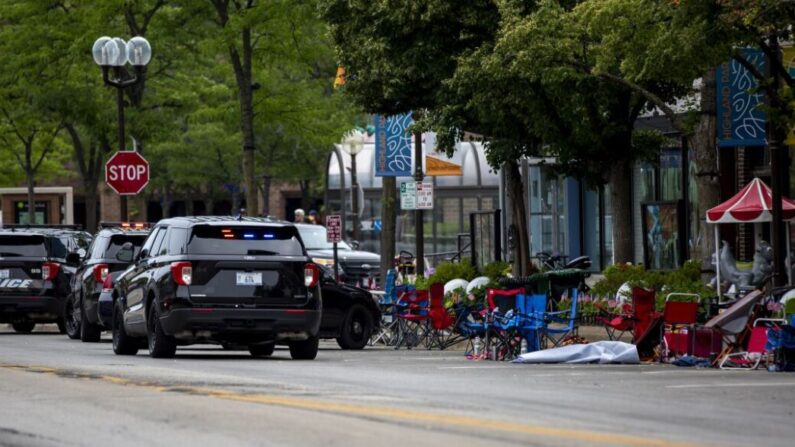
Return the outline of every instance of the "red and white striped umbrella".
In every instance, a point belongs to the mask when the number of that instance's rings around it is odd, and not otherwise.
[[[772,218],[772,189],[758,178],[754,179],[735,195],[725,202],[707,211],[707,222],[712,223],[743,223],[770,222]],[[795,218],[795,201],[782,196],[782,202],[783,220],[789,220]]]

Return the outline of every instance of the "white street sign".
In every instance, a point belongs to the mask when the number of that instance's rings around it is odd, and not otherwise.
[[[417,182],[416,187],[416,209],[433,209],[433,184],[429,182],[423,183]]]
[[[400,187],[401,207],[402,210],[413,210],[417,209],[417,191],[416,182],[410,181],[412,182],[405,182],[401,183]]]

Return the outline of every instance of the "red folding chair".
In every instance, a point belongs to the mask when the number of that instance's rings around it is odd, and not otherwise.
[[[662,361],[663,352],[672,353],[676,356],[688,354],[692,351],[690,344],[691,337],[690,334],[697,320],[697,316],[701,298],[699,294],[672,293],[667,295],[663,312],[663,320],[661,328],[661,339],[663,346],[659,360]],[[696,298],[696,301],[674,301],[670,299],[676,297]],[[689,331],[681,330],[690,327]]]
[[[771,319],[763,318],[754,321],[746,351],[727,354],[723,358],[719,364],[719,368],[724,369],[757,369],[763,360],[767,360],[771,353],[766,351],[766,346],[768,339],[768,330],[772,327],[777,328],[779,325],[788,323],[783,319]],[[757,324],[760,322],[765,322],[770,326],[761,326]]]
[[[429,312],[430,320],[426,338],[426,345],[429,350],[435,347],[444,350],[455,341],[453,329],[456,322],[456,316],[449,310],[444,307],[444,286],[440,283],[434,283],[429,287],[430,301],[430,305]]]
[[[637,287],[632,288],[632,303],[624,305],[621,313],[608,315],[597,318],[604,326],[610,340],[617,340],[626,332],[632,333],[633,343],[645,332],[655,315],[655,304],[656,294],[655,290]]]

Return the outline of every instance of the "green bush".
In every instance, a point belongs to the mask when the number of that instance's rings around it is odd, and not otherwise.
[[[500,261],[496,261],[486,264],[483,268],[483,275],[488,277],[491,281],[496,283],[500,279],[506,277],[511,270],[511,266],[509,263]]]
[[[701,278],[701,271],[699,262],[691,260],[686,262],[681,268],[670,272],[648,271],[641,265],[614,265],[607,268],[603,271],[604,278],[597,282],[591,289],[591,294],[596,297],[603,297],[613,298],[622,284],[627,283],[632,287],[642,287],[657,290],[657,307],[661,309],[666,296],[671,293],[694,293],[701,296],[703,304],[715,294],[714,290],[707,288]]]
[[[464,258],[460,262],[456,263],[447,261],[442,262],[436,267],[435,271],[428,279],[430,284],[438,283],[445,284],[451,280],[461,278],[469,281],[477,276],[477,272],[468,259]]]
[[[416,290],[429,290],[431,282],[430,279],[427,279],[423,276],[421,275],[416,277],[414,284]]]

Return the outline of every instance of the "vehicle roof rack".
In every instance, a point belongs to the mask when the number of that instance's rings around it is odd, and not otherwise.
[[[182,216],[169,218],[169,219],[184,220],[194,223],[231,222],[249,222],[272,223],[286,223],[288,222],[270,217],[237,216],[227,215],[229,216]]]
[[[38,224],[0,224],[0,230],[5,229],[15,230],[20,229],[50,229],[73,230],[83,230],[82,225],[72,224],[54,224],[50,225]]]
[[[123,222],[103,221],[99,223],[99,229],[106,229],[113,228],[126,229],[139,230],[148,229],[154,226],[156,223],[148,222]]]

